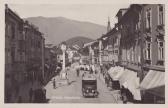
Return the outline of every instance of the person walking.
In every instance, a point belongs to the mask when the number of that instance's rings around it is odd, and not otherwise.
[[[126,93],[123,93],[123,103],[126,104],[127,104],[127,98]]]
[[[69,85],[70,83],[69,82],[68,73],[66,71],[65,75],[66,75],[67,84]]]
[[[77,71],[77,77],[79,77],[79,69],[75,70]]]
[[[29,102],[31,103],[32,102],[33,94],[33,90],[34,89],[30,88],[29,93]]]
[[[56,83],[54,78],[53,83],[53,87],[55,90],[56,86]]]

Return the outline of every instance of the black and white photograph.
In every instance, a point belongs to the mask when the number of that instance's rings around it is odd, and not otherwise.
[[[46,4],[30,4],[4,3],[4,29],[5,33],[4,44],[4,57],[5,61],[4,66],[4,103],[7,104],[21,103],[36,104],[42,103],[46,104],[71,103],[85,104],[89,103],[96,104],[165,104],[165,21],[165,4],[161,3],[153,4],[127,2],[127,4],[122,2],[119,4],[112,3],[108,4],[55,4],[50,3]]]

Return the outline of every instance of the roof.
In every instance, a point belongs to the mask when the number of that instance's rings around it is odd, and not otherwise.
[[[96,77],[92,74],[87,74],[89,73],[85,74],[85,75],[82,80],[96,80]]]
[[[140,4],[131,4],[130,6],[126,11],[124,10],[125,11],[121,18],[118,22],[119,25],[122,21],[123,19],[123,18],[127,17],[130,12],[133,11],[131,12],[135,11],[134,8],[137,7],[139,11],[141,9],[142,5]],[[118,14],[117,12],[117,14],[116,17]],[[119,9],[119,11],[120,11],[120,10]]]
[[[57,48],[55,52],[57,54],[62,54],[62,50],[59,48]]]
[[[129,8],[123,8],[119,9],[119,10],[116,15],[116,18],[118,16],[120,12],[125,11],[129,10],[127,9]]]
[[[8,6],[6,3],[5,8],[5,15],[7,13],[11,15],[12,17],[21,22],[23,22],[23,21],[20,17],[20,16],[15,13],[17,12],[12,11]]]
[[[54,45],[52,44],[45,44],[45,47],[48,48],[53,48]]]
[[[108,33],[103,35],[101,38],[102,40],[103,38],[108,39],[106,38],[112,35],[112,34],[117,32],[117,29],[114,27],[111,31],[110,29],[110,33],[109,31]]]
[[[83,47],[86,48],[84,47],[90,46],[96,42],[98,41],[96,40],[90,42],[89,43],[85,43]]]

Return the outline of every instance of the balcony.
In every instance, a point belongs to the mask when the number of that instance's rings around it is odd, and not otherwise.
[[[163,66],[164,64],[164,60],[158,60],[157,63],[157,65]]]
[[[151,33],[151,28],[146,28],[145,31],[147,33]]]
[[[157,39],[162,40],[164,40],[164,35],[159,33],[160,34],[156,35]]]
[[[150,65],[151,65],[151,60],[145,60],[145,64]]]
[[[151,36],[147,35],[146,35],[145,39],[147,40],[145,41],[151,42]]]
[[[164,30],[164,24],[161,24],[157,26],[157,30]]]
[[[164,36],[165,34],[165,29],[163,23],[162,25],[158,25],[156,29],[157,33],[158,31],[158,36]]]

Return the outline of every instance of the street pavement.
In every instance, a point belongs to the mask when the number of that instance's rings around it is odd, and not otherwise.
[[[56,80],[56,89],[53,89],[53,85],[52,80],[45,86],[46,92],[46,98],[49,99],[48,103],[118,103],[117,98],[116,100],[115,94],[114,96],[110,90],[109,92],[109,90],[99,76],[98,74],[98,81],[97,79],[98,86],[97,84],[98,88],[99,96],[96,98],[84,98],[82,95],[82,80],[81,75],[78,77],[77,77],[75,69],[71,67],[68,71],[68,73],[69,85],[65,83],[64,84],[62,83],[66,81],[59,78],[59,76],[54,76],[56,77],[52,78]]]

